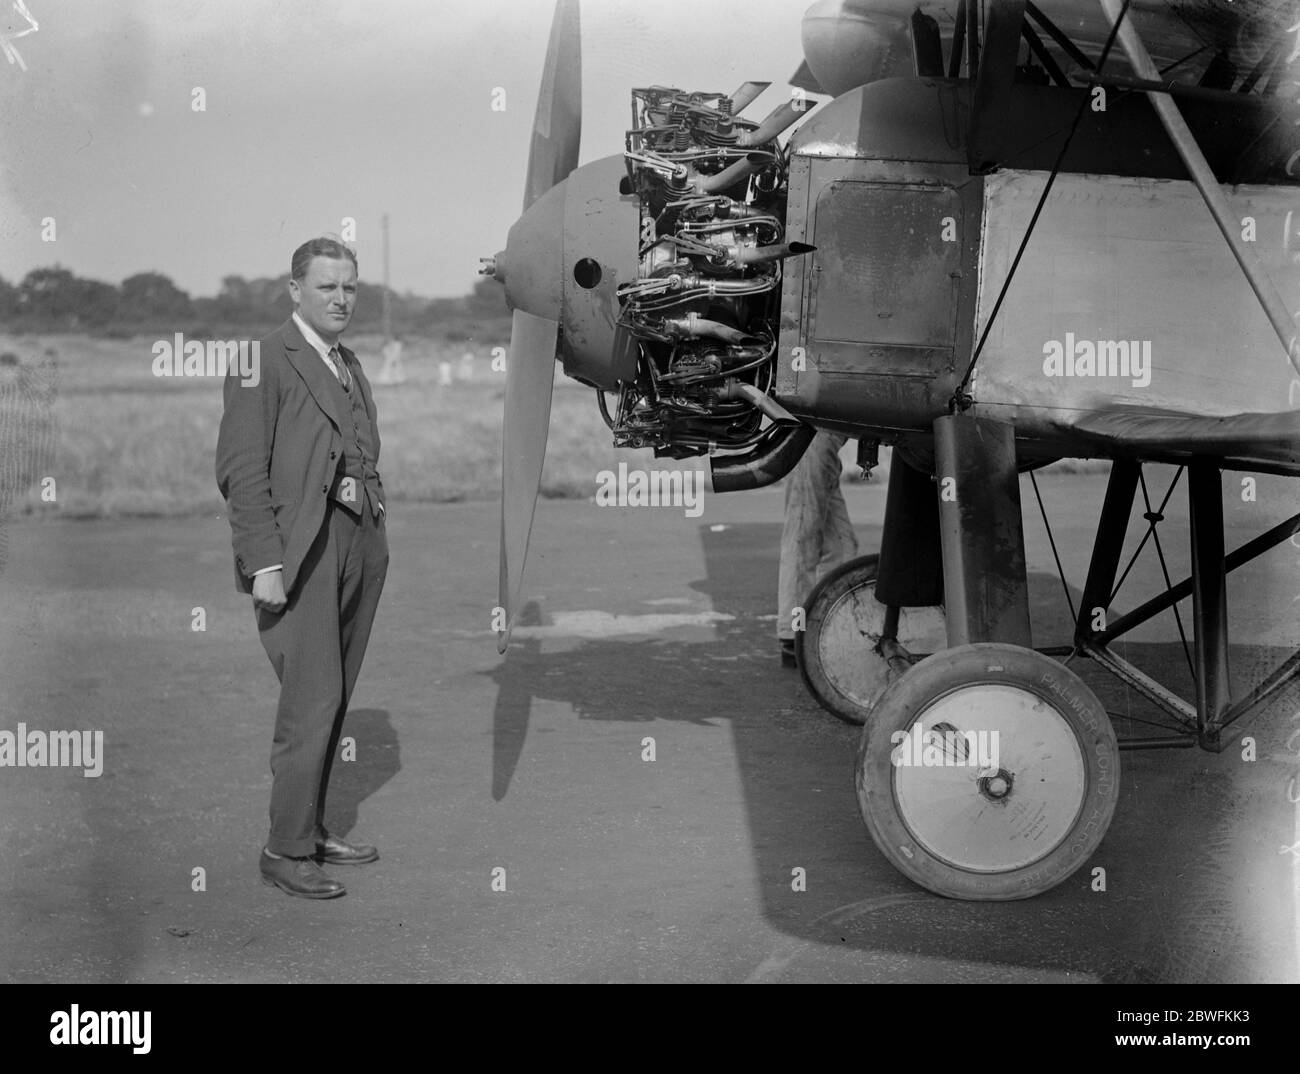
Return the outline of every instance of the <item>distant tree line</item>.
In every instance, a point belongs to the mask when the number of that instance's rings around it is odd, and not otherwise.
[[[57,266],[32,270],[15,286],[0,277],[0,330],[18,333],[75,332],[119,338],[141,335],[169,336],[179,332],[193,338],[260,338],[284,321],[292,311],[287,274],[278,278],[225,277],[215,297],[192,297],[159,272],[142,272],[127,278],[119,285],[79,277],[67,269]],[[510,335],[510,318],[501,286],[491,279],[479,279],[466,297],[430,299],[390,291],[392,326],[397,335],[440,337],[452,341],[505,342]],[[358,302],[351,332],[382,331],[383,287],[363,281],[358,285]]]

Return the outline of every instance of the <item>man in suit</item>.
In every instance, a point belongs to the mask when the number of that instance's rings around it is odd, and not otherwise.
[[[260,639],[281,684],[271,756],[270,833],[259,860],[262,879],[297,897],[330,898],[345,894],[345,886],[321,869],[320,864],[362,864],[379,858],[374,846],[354,845],[328,832],[323,825],[327,785],[346,710],[365,652],[388,561],[383,487],[377,470],[380,442],[372,393],[355,355],[338,341],[354,312],[357,283],[356,255],[339,241],[323,237],[303,244],[292,257],[289,289],[295,308],[291,319],[260,343],[260,377],[239,379],[233,368],[224,385],[225,406],[216,453],[216,481],[228,504],[238,588],[251,595]]]

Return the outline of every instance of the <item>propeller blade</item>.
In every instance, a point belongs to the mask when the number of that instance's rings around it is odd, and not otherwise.
[[[535,117],[525,188],[524,212],[547,191],[567,177],[577,167],[581,130],[582,97],[580,16],[578,0],[557,0]]]
[[[512,332],[507,367],[503,433],[502,505],[499,583],[499,601],[506,614],[506,628],[498,633],[498,651],[505,653],[519,610],[519,598],[547,444],[559,324],[515,309],[512,316]]]

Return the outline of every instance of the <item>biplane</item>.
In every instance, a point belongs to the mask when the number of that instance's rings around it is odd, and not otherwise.
[[[743,116],[767,84],[747,82],[729,94],[638,87],[623,151],[578,168],[581,88],[578,6],[559,0],[530,152],[524,213],[485,272],[502,280],[514,316],[505,405],[500,579],[504,653],[515,617],[545,448],[554,366],[590,387],[617,446],[652,447],[658,457],[708,457],[715,493],[764,486],[789,473],[819,427],[893,449],[880,549],[825,579],[811,597],[798,647],[805,680],[826,708],[864,727],[855,765],[864,822],[880,851],[911,880],[941,895],[982,901],[1027,898],[1057,885],[1086,862],[1105,834],[1118,798],[1121,749],[1191,746],[1220,751],[1228,728],[1272,703],[1300,676],[1299,652],[1239,697],[1229,687],[1226,575],[1300,532],[1300,513],[1229,552],[1224,535],[1225,472],[1300,475],[1300,353],[1292,310],[1300,284],[1300,5],[1254,0],[819,0],[803,19],[804,57],[787,101],[762,120]],[[1110,474],[1070,646],[1036,649],[1031,632],[1020,475],[1063,457],[1110,460]],[[1140,489],[1151,540],[1178,485],[1189,499],[1191,574],[1158,596],[1119,614],[1125,540]],[[1185,699],[1118,653],[1114,642],[1191,596],[1193,696]],[[1070,665],[1087,657],[1159,711],[1158,732],[1119,741],[1105,706]],[[1149,495],[1144,464],[1172,466],[1175,482],[1158,506]]]

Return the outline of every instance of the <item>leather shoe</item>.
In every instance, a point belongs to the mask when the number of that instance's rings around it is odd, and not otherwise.
[[[326,833],[325,838],[317,843],[316,861],[325,864],[354,865],[369,863],[378,859],[379,853],[375,846],[362,844],[352,844],[337,836]]]
[[[273,857],[264,849],[258,862],[263,883],[277,887],[288,894],[304,898],[319,899],[335,898],[346,894],[346,889],[342,883],[329,877],[312,858]]]

